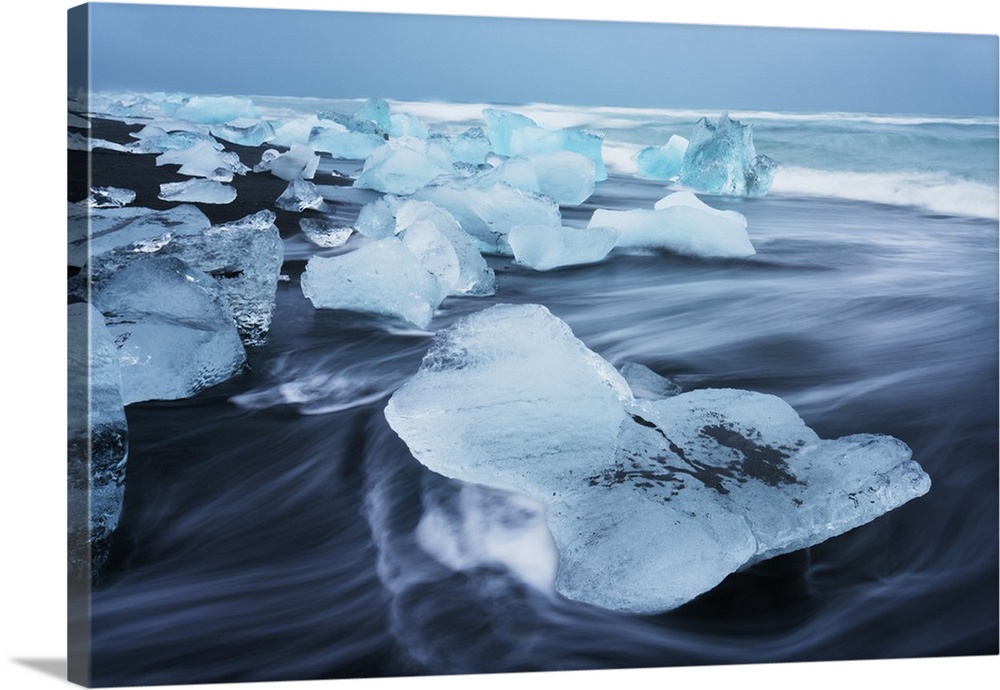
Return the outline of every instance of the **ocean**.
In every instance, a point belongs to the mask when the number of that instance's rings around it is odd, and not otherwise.
[[[743,213],[756,255],[741,259],[711,259],[654,251],[614,252],[598,263],[539,273],[499,255],[486,257],[498,280],[495,296],[446,298],[427,330],[402,326],[392,318],[313,308],[298,282],[309,257],[340,253],[308,243],[288,213],[277,218],[286,254],[267,343],[248,348],[248,371],[187,399],[127,405],[129,451],[124,506],[107,567],[92,596],[92,675],[96,685],[163,684],[997,654],[998,650],[998,135],[997,118],[732,111],[730,117],[752,126],[756,150],[782,162],[768,194],[758,198],[699,195],[710,207]],[[485,558],[455,570],[434,557],[417,531],[428,504],[461,496],[462,483],[435,474],[416,461],[382,415],[388,398],[416,372],[436,330],[494,304],[542,304],[588,347],[613,364],[640,363],[688,390],[733,387],[780,396],[824,439],[859,433],[889,434],[905,442],[932,481],[930,492],[863,526],[817,545],[752,565],[681,607],[656,615],[625,614],[575,602],[538,586],[530,573],[544,572],[552,552],[539,537],[520,568]],[[596,209],[650,208],[671,189],[667,183],[637,178],[633,154],[721,113],[492,103],[526,116],[545,128],[585,127],[602,132],[608,177],[582,205],[561,208],[564,224],[583,228]],[[432,131],[455,133],[482,123],[483,104],[391,102],[392,111],[415,114]],[[110,180],[128,165],[122,188],[165,172],[146,154],[103,152],[93,157],[95,179]],[[320,110],[355,111],[361,102],[253,97],[261,118],[306,118]],[[94,116],[93,130],[124,142],[152,116]],[[351,223],[370,196],[341,185],[332,199],[335,217]],[[322,159],[315,183],[332,186],[333,173],[355,176],[362,162]],[[236,177],[241,204],[273,209],[274,195],[248,198]],[[251,167],[264,148],[230,147]],[[132,205],[164,208],[163,202],[141,194]]]

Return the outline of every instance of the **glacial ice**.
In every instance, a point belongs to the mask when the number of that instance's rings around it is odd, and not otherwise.
[[[366,205],[361,208],[355,227],[359,233],[372,239],[382,239],[393,236],[396,231],[396,222],[395,217],[399,202],[398,198],[393,195],[385,195]]]
[[[190,266],[213,277],[230,310],[240,335],[248,345],[258,345],[265,341],[274,310],[278,278],[283,258],[283,245],[277,229],[274,225],[274,212],[264,210],[232,222],[205,228],[190,234],[160,230],[158,234],[150,234],[131,244],[123,243],[95,258],[90,271],[96,283],[135,261],[148,256],[177,257]]]
[[[90,208],[119,208],[127,205],[136,199],[136,192],[130,189],[113,187],[95,187],[90,189],[90,194],[83,203]]]
[[[293,212],[301,212],[307,209],[311,209],[327,212],[328,207],[314,183],[301,178],[293,178],[281,195],[276,199],[275,204],[280,209]]]
[[[680,173],[685,154],[689,144],[688,139],[673,134],[665,145],[658,147],[648,147],[641,150],[634,157],[640,177],[657,180],[670,180],[676,177]]]
[[[346,243],[355,229],[333,219],[321,218],[300,218],[299,223],[300,229],[310,241],[319,246],[327,248],[334,248],[339,247]]]
[[[684,191],[671,194],[657,202],[653,209],[633,209],[622,211],[599,209],[593,213],[588,227],[611,227],[619,232],[618,248],[659,248],[687,255],[714,258],[741,258],[754,255],[755,251],[747,234],[745,217],[736,212],[713,209],[699,200],[694,194]]]
[[[483,116],[487,123],[489,138],[493,152],[508,157],[568,151],[580,154],[590,159],[595,164],[595,181],[603,181],[608,178],[602,155],[603,134],[592,130],[574,128],[550,130],[541,127],[530,118],[510,111],[488,108],[483,111]]]
[[[823,441],[778,397],[740,390],[702,389],[657,400],[636,400],[623,376],[575,337],[568,326],[539,305],[498,305],[462,318],[437,334],[417,374],[393,394],[385,410],[386,419],[417,460],[436,473],[473,484],[520,493],[545,504],[548,525],[560,553],[555,588],[566,597],[605,608],[636,613],[654,613],[672,609],[717,585],[725,576],[750,563],[815,544],[857,527],[928,491],[931,483],[903,443],[891,437],[867,434]]]
[[[557,151],[550,153],[541,153],[528,156],[528,160],[535,170],[540,193],[551,198],[561,205],[579,205],[591,196],[594,190],[597,169],[592,160],[581,154],[570,151]]]
[[[449,160],[441,155],[424,140],[412,137],[402,137],[391,140],[373,152],[366,160],[362,171],[354,183],[355,187],[374,190],[385,193],[400,195],[412,194],[440,176],[453,174],[454,169]]]
[[[86,264],[89,258],[134,243],[157,238],[169,232],[172,236],[201,234],[212,224],[202,211],[191,205],[182,205],[158,212],[148,208],[130,207],[87,210],[85,206],[70,204],[68,211],[69,236],[68,255],[68,264],[79,267]]]
[[[303,293],[317,309],[339,309],[397,317],[422,328],[427,328],[441,299],[441,288],[437,278],[429,272],[415,255],[397,237],[390,237],[363,246],[352,252],[332,257],[311,257],[301,278],[301,286]]]
[[[497,183],[485,188],[480,186],[474,178],[462,179],[452,179],[445,183],[421,188],[412,197],[417,200],[429,201],[451,214],[474,241],[478,250],[485,253],[513,256],[508,240],[507,235],[513,227],[524,225],[561,226],[561,215],[557,204],[549,198],[519,190],[505,183]]]
[[[223,182],[230,182],[235,174],[243,175],[250,169],[241,163],[238,155],[234,152],[220,151],[208,141],[198,140],[190,148],[168,150],[159,155],[156,159],[156,166],[172,164],[180,166],[177,172],[183,175],[206,178]]]
[[[91,294],[94,305],[103,313],[118,352],[122,384],[121,393],[123,404],[154,399],[177,399],[191,396],[240,372],[246,363],[246,355],[229,307],[219,287],[211,277],[173,256],[142,256],[94,280]]]
[[[367,121],[373,123],[383,132],[390,132],[391,126],[391,120],[390,105],[386,100],[379,98],[371,98],[366,100],[358,110],[354,114],[354,119],[360,121]]]
[[[235,188],[212,179],[192,179],[179,182],[161,184],[158,198],[165,201],[215,204],[227,204],[235,200],[238,192]]]
[[[302,144],[293,144],[288,151],[280,153],[273,149],[268,149],[263,153],[261,162],[253,168],[254,172],[270,171],[273,175],[290,182],[296,179],[312,180],[319,165],[319,157],[311,146]]]
[[[439,133],[431,133],[428,138],[428,144],[437,147],[454,163],[465,163],[473,165],[482,165],[490,154],[492,149],[486,131],[481,127],[476,126],[454,135]]]
[[[495,273],[488,265],[469,236],[461,227],[455,218],[445,210],[429,202],[407,200],[398,204],[395,210],[395,231],[412,250],[416,240],[410,236],[418,233],[429,239],[432,233],[438,233],[449,245],[457,261],[457,274],[453,281],[447,281],[448,294],[457,295],[488,296],[496,293]]]
[[[752,127],[731,119],[724,113],[714,125],[704,118],[697,122],[690,136],[679,176],[680,183],[697,191],[713,194],[738,195],[758,197],[766,194],[770,187],[775,172],[781,164],[762,154],[757,155],[753,141]]]
[[[231,96],[192,96],[172,114],[177,120],[185,120],[199,124],[218,125],[234,120],[245,119],[257,119],[258,115],[254,106],[250,99]]]
[[[680,386],[669,379],[661,376],[648,367],[637,362],[625,362],[619,367],[619,371],[628,383],[633,395],[637,399],[662,399],[679,394],[682,390]]]
[[[438,282],[439,292],[436,299],[439,304],[448,295],[457,292],[460,275],[460,262],[454,247],[431,220],[419,220],[412,223],[404,230],[397,235],[398,239],[414,254],[427,271],[434,275]]]
[[[612,250],[618,238],[618,231],[602,227],[582,228],[551,226],[515,226],[506,237],[517,262],[534,269],[543,271],[566,266],[594,263],[600,261]]]
[[[212,135],[218,138],[234,144],[253,147],[260,146],[276,136],[275,128],[270,121],[253,118],[239,118],[224,123],[213,125],[209,130]]]
[[[108,555],[109,540],[118,523],[123,503],[128,444],[128,428],[121,395],[121,378],[117,350],[100,311],[87,303],[79,302],[68,305],[68,329],[70,346],[68,353],[68,487],[70,572],[85,573],[87,579],[100,570]],[[91,551],[89,559],[86,551],[88,541]]]
[[[386,143],[383,137],[373,131],[358,131],[350,129],[337,122],[329,122],[313,128],[310,132],[308,139],[309,145],[318,151],[329,153],[333,158],[353,160],[364,160],[376,150]]]

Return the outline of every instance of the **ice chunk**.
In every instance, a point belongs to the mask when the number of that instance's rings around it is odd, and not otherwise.
[[[175,399],[189,397],[242,371],[247,359],[230,310],[217,284],[212,278],[175,257],[165,256],[143,256],[114,271],[99,276],[94,282],[91,294],[93,303],[105,315],[107,326],[117,348],[122,380],[122,399],[125,404],[151,399]]]
[[[482,165],[491,152],[491,145],[485,130],[481,127],[473,127],[455,135],[448,135],[441,133],[432,133],[428,138],[429,144],[440,148],[453,163],[466,163],[474,165]]]
[[[634,362],[624,362],[619,368],[621,375],[626,379],[635,398],[640,399],[663,399],[680,393],[682,388],[668,378],[660,376],[647,366]]]
[[[183,175],[206,178],[223,182],[230,182],[235,174],[244,175],[249,169],[241,163],[238,155],[234,152],[225,152],[217,150],[210,142],[199,140],[188,148],[165,151],[156,158],[156,166],[172,164],[180,166],[178,172]]]
[[[439,288],[438,303],[450,294],[456,293],[460,277],[460,265],[458,256],[453,246],[431,220],[418,220],[410,224],[406,229],[399,233],[398,237],[403,243],[418,259],[425,269],[437,278]]]
[[[216,125],[243,118],[257,119],[258,115],[251,99],[231,96],[192,96],[181,106],[175,110],[173,116],[177,119],[202,124]]]
[[[187,264],[213,277],[229,307],[240,334],[247,344],[256,345],[264,342],[273,315],[278,278],[283,258],[283,245],[277,229],[274,225],[275,216],[273,212],[265,210],[232,222],[207,228],[196,234],[165,233],[130,245],[124,245],[99,257],[93,264],[91,272],[96,281],[146,255],[179,257]]]
[[[411,137],[403,137],[392,140],[373,152],[366,160],[362,171],[354,183],[355,187],[375,190],[380,192],[401,195],[411,194],[428,184],[439,176],[453,174],[454,169],[450,162],[424,140]]]
[[[408,200],[399,204],[396,210],[396,232],[411,246],[415,239],[405,237],[412,234],[416,226],[429,225],[447,241],[458,262],[458,272],[453,281],[447,281],[448,294],[463,294],[477,296],[486,296],[495,294],[496,289],[494,272],[487,264],[471,239],[451,214],[429,202]],[[429,237],[429,230],[425,229],[422,234]]]
[[[90,189],[90,196],[82,203],[91,208],[119,208],[127,205],[136,199],[136,193],[134,190],[114,187],[96,187]]]
[[[225,148],[216,140],[191,124],[172,122],[164,125],[159,125],[151,123],[138,132],[130,134],[139,140],[127,147],[130,152],[141,153],[162,153],[170,151],[186,150],[199,143],[209,146],[220,152]],[[186,129],[185,125],[188,127],[196,129]]]
[[[314,257],[309,260],[300,281],[303,293],[317,309],[339,309],[384,315],[401,318],[421,328],[426,328],[432,320],[434,309],[440,304],[441,290],[437,278],[428,271],[419,260],[398,238],[390,237],[364,246],[350,253],[332,257]]]
[[[514,226],[529,225],[561,226],[561,215],[557,204],[549,198],[523,191],[501,182],[485,188],[478,186],[476,179],[460,180],[450,180],[446,183],[422,188],[412,196],[417,200],[429,201],[446,210],[457,220],[464,231],[470,235],[481,252],[511,256],[512,252],[506,236]]]
[[[75,303],[68,306],[69,349],[68,354],[68,487],[70,572],[77,576],[83,574],[88,580],[97,575],[107,558],[110,538],[118,523],[122,508],[128,444],[128,430],[121,394],[121,377],[116,349],[101,313],[88,303]]]
[[[713,209],[702,202],[691,193],[685,191],[672,194],[657,202],[654,209],[633,209],[625,211],[597,209],[592,216],[588,227],[604,227],[616,229],[619,233],[618,247],[641,248],[660,248],[687,255],[714,258],[740,258],[754,255],[755,251],[747,234],[745,217],[736,212]]]
[[[607,174],[602,155],[603,134],[592,130],[575,128],[548,130],[537,125],[532,119],[520,114],[498,109],[488,108],[482,112],[488,126],[489,138],[494,152],[506,156],[524,156],[562,151],[572,151],[588,158],[595,164],[595,181],[607,180]]]
[[[333,219],[321,218],[302,218],[299,222],[300,228],[310,241],[322,247],[331,248],[339,247],[346,243],[353,233],[354,228],[343,224]]]
[[[528,156],[528,160],[535,170],[539,192],[551,198],[561,205],[579,205],[592,195],[594,190],[596,175],[596,167],[592,160],[581,154],[570,151],[559,151],[551,153],[541,153]]]
[[[700,390],[654,401],[635,401],[626,381],[607,362],[574,337],[567,325],[538,305],[499,305],[463,318],[438,333],[417,374],[393,394],[385,410],[387,421],[423,465],[450,478],[523,494],[546,505],[547,521],[560,554],[556,588],[564,596],[606,608],[637,613],[654,613],[674,608],[718,584],[726,575],[749,563],[814,544],[867,522],[929,490],[930,481],[901,442],[888,436],[864,435],[821,441],[786,403],[773,396],[738,390]]]
[[[89,258],[134,243],[157,238],[169,233],[173,236],[202,234],[212,224],[202,211],[191,205],[183,205],[159,212],[146,208],[114,208],[88,211],[85,207],[70,204],[68,218],[70,240],[68,250],[69,265],[84,266]]]
[[[69,150],[89,151],[96,149],[104,149],[113,151],[126,153],[130,152],[129,148],[121,144],[96,138],[88,137],[76,132],[72,132],[68,134],[68,140],[67,145]]]
[[[689,140],[679,177],[682,184],[695,190],[713,194],[764,196],[770,187],[774,173],[781,164],[764,155],[758,155],[753,144],[752,125],[744,125],[729,118],[728,114],[723,114],[715,126],[704,117],[696,123]]]
[[[267,141],[270,145],[289,148],[295,145],[308,145],[311,133],[314,128],[323,125],[317,116],[312,115],[293,119],[274,121],[275,135]]]
[[[685,154],[689,144],[688,139],[673,134],[665,145],[658,147],[648,147],[641,150],[635,155],[634,160],[637,166],[639,176],[644,178],[664,181],[672,179],[679,175]]]
[[[401,113],[390,113],[390,119],[389,134],[394,137],[415,137],[423,139],[427,139],[430,134],[426,124],[417,117],[410,113],[403,112]]]
[[[391,126],[391,117],[389,104],[386,100],[378,98],[366,99],[364,104],[354,113],[354,120],[367,121],[375,124],[378,129],[384,132],[390,132]]]
[[[336,122],[331,122],[314,128],[310,131],[308,139],[309,145],[316,150],[329,153],[333,158],[355,160],[363,160],[387,142],[380,134],[370,131],[358,131],[350,129]]]
[[[308,209],[313,209],[321,211],[327,211],[328,207],[315,184],[301,178],[294,178],[289,183],[284,192],[277,198],[275,205],[282,210],[298,212]]]
[[[211,134],[219,138],[234,144],[254,147],[259,146],[273,138],[276,134],[274,127],[269,121],[251,118],[240,118],[220,124],[213,125],[210,129]]]
[[[261,162],[253,168],[254,172],[270,171],[274,175],[286,181],[291,181],[299,178],[307,180],[313,179],[319,163],[319,157],[310,145],[294,144],[288,151],[280,153],[273,149],[268,149],[263,153]]]
[[[393,236],[396,231],[395,213],[400,201],[393,195],[386,195],[364,206],[360,211],[355,227],[360,234],[373,239],[382,239]]]
[[[158,196],[161,200],[177,202],[188,202],[218,204],[227,204],[235,200],[238,191],[234,188],[212,179],[193,179],[174,183],[164,183],[160,185],[160,192]]]
[[[515,226],[509,233],[507,238],[517,262],[536,270],[548,270],[565,266],[593,263],[600,261],[612,250],[618,238],[618,231],[603,227],[581,228],[549,226]]]

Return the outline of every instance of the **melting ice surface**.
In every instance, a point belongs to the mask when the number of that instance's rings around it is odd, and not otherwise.
[[[696,190],[714,194],[764,196],[772,184],[774,173],[781,164],[762,154],[758,156],[753,142],[752,127],[731,119],[724,113],[714,125],[704,117],[695,125],[683,158],[679,178],[681,183]]]
[[[698,390],[656,400],[637,400],[619,372],[575,337],[567,325],[539,305],[499,305],[464,318],[438,333],[417,374],[393,395],[384,411],[387,421],[423,465],[447,477],[525,495],[545,504],[548,525],[560,553],[555,588],[569,598],[615,610],[650,613],[671,609],[716,586],[725,576],[750,563],[815,544],[863,524],[929,490],[930,481],[903,443],[891,437],[867,434],[822,441],[781,398],[742,390],[718,389]]]

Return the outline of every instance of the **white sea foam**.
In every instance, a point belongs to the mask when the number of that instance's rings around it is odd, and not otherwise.
[[[961,215],[997,219],[1000,215],[998,208],[998,188],[984,183],[962,179],[948,174],[911,171],[890,172],[838,172],[790,167],[778,170],[771,189],[771,193],[830,197],[902,206],[918,207],[937,213]]]

